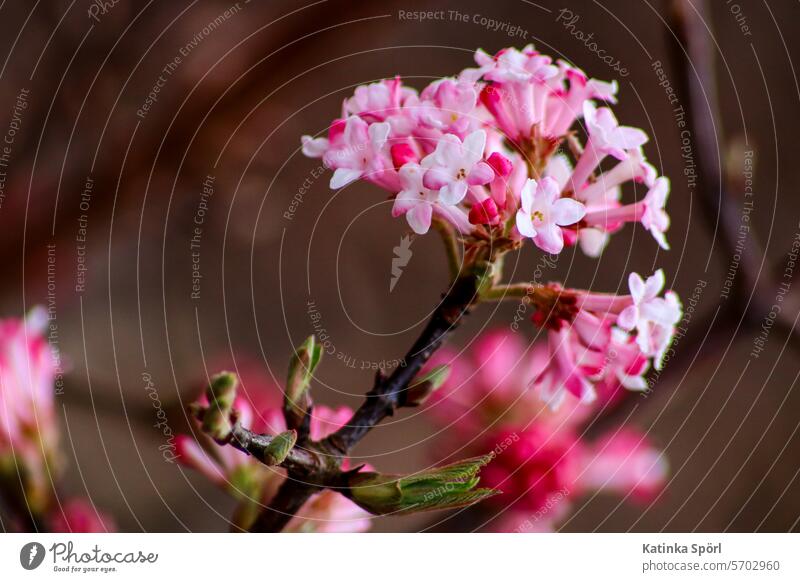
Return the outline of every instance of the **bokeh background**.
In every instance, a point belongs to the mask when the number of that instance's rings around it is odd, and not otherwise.
[[[149,373],[174,433],[187,429],[185,409],[210,372],[233,367],[253,384],[282,380],[292,347],[315,330],[307,303],[313,301],[329,341],[343,357],[326,357],[313,391],[318,402],[357,406],[374,375],[362,365],[401,358],[447,283],[443,252],[436,237],[416,237],[412,259],[392,291],[389,287],[393,249],[407,232],[405,221],[392,219],[384,193],[361,183],[334,194],[317,162],[299,154],[299,135],[323,133],[355,86],[399,74],[416,88],[472,65],[473,50],[534,43],[540,50],[573,62],[595,77],[620,80],[619,120],[649,131],[648,158],[671,179],[672,252],[659,251],[642,229],[625,228],[597,262],[569,249],[543,277],[608,292],[625,288],[625,273],[664,267],[670,285],[686,299],[697,294],[696,307],[674,357],[649,397],[630,400],[596,424],[629,423],[642,429],[665,450],[671,465],[670,483],[656,504],[638,506],[599,496],[578,503],[565,531],[681,530],[784,531],[800,528],[800,409],[798,347],[790,328],[798,313],[794,285],[781,306],[786,325],[771,326],[765,351],[756,358],[749,354],[778,291],[770,277],[780,278],[800,227],[797,59],[800,6],[795,0],[714,2],[697,34],[711,35],[721,123],[700,138],[712,143],[715,169],[725,174],[727,191],[702,192],[691,186],[685,144],[654,63],[661,62],[681,104],[689,98],[681,89],[668,3],[660,0],[612,1],[566,0],[317,2],[185,0],[156,2],[13,1],[0,6],[0,134],[10,126],[20,92],[26,97],[8,152],[0,209],[1,306],[3,316],[17,316],[37,303],[53,308],[65,373],[64,393],[57,395],[69,466],[66,491],[85,495],[114,515],[122,531],[224,531],[232,502],[197,475],[167,461],[145,377]],[[414,471],[436,459],[434,429],[419,412],[404,412],[373,431],[356,450],[357,456],[388,472]],[[757,269],[747,271],[720,234],[720,217],[728,211],[739,221],[744,199],[743,159],[753,151],[753,211],[740,249]],[[420,515],[374,521],[378,531],[468,530],[464,517]],[[463,347],[484,327],[509,325],[515,306],[479,308],[453,340]],[[541,257],[530,244],[507,270],[517,281],[528,277]],[[628,71],[625,77],[613,71],[573,31],[583,31]],[[454,10],[468,17],[423,21],[401,18],[401,11]],[[723,294],[732,267],[738,301]],[[509,24],[503,31],[484,27],[481,16]],[[691,135],[688,154],[695,157],[699,136]],[[568,29],[562,9],[580,17]],[[193,297],[193,273],[200,273],[199,297]],[[204,222],[192,248],[196,217]]]

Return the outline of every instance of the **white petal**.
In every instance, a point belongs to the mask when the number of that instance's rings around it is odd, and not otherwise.
[[[586,212],[585,206],[581,203],[573,199],[567,198],[556,200],[551,209],[551,220],[560,226],[565,226],[574,224],[578,222],[585,216]]]
[[[417,205],[406,213],[406,217],[409,224],[416,234],[426,234],[431,226],[432,212],[431,204],[423,203]]]
[[[382,147],[388,138],[391,128],[390,124],[385,122],[380,123],[374,123],[369,126],[369,134],[371,143],[377,147]]]
[[[617,317],[617,325],[621,328],[629,331],[634,329],[638,320],[638,310],[633,304],[624,309]]]
[[[486,132],[483,130],[477,130],[466,137],[463,143],[463,147],[467,158],[470,163],[475,163],[482,158],[486,141]]]
[[[330,189],[339,189],[351,183],[361,177],[363,171],[356,169],[344,168],[340,168],[335,170],[330,182]]]
[[[302,153],[306,156],[312,158],[317,158],[321,157],[329,147],[329,142],[327,138],[313,138],[307,135],[301,137],[302,147]]]
[[[522,210],[518,210],[516,217],[516,226],[521,235],[531,238],[535,237],[537,233],[532,221],[530,214]]]
[[[632,272],[629,276],[628,282],[630,291],[635,303],[639,303],[643,299],[645,292],[645,284],[641,276],[634,272]]]
[[[645,289],[644,294],[646,298],[653,298],[657,296],[664,287],[665,283],[665,275],[663,269],[658,269],[653,275],[648,278],[645,284]]]
[[[521,191],[521,206],[524,211],[529,214],[531,213],[535,193],[537,189],[538,185],[536,181],[532,179],[528,179]]]
[[[459,180],[450,183],[442,187],[439,191],[439,198],[442,203],[448,205],[453,205],[457,204],[463,200],[467,192],[467,186],[466,182]]]
[[[582,250],[587,256],[595,258],[600,256],[610,239],[609,234],[601,230],[592,228],[582,228],[579,232],[579,243]]]

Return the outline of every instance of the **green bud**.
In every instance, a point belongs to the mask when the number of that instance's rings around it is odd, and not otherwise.
[[[273,466],[280,465],[286,458],[296,443],[298,436],[296,430],[289,430],[273,437],[269,444],[263,451],[263,453],[259,460],[269,466]]]
[[[203,414],[202,423],[203,431],[216,440],[221,441],[227,440],[231,431],[231,415],[236,394],[237,378],[233,373],[223,372],[213,377],[206,391],[208,405]]]
[[[320,362],[322,355],[322,345],[316,343],[315,336],[311,334],[297,350],[290,361],[284,401],[284,414],[289,428],[297,428],[301,426],[311,404],[309,389],[314,372]]]
[[[485,488],[475,488],[479,481],[478,473],[495,455],[489,454],[410,475],[391,475],[372,472],[352,473],[348,478],[349,489],[346,493],[356,504],[373,514],[402,514],[430,510],[456,508],[471,505],[500,492]]]
[[[414,383],[408,387],[406,398],[405,405],[411,407],[415,407],[424,403],[430,396],[434,392],[439,389],[449,376],[450,370],[449,366],[445,365],[441,365],[434,368],[423,376],[415,378]]]

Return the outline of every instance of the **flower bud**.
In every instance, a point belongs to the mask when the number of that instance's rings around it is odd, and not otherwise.
[[[405,402],[405,406],[414,407],[421,405],[445,382],[450,372],[450,368],[446,365],[441,365],[434,368],[422,376],[415,379],[414,383],[408,387]]]
[[[322,353],[322,346],[315,341],[315,336],[311,334],[297,350],[290,361],[284,403],[284,414],[288,428],[297,428],[301,426],[311,404],[309,393],[310,384],[315,370],[321,359]]]
[[[213,377],[206,391],[206,396],[208,400],[208,405],[203,415],[202,424],[203,431],[216,440],[221,441],[227,440],[231,431],[231,415],[236,394],[237,378],[233,373],[223,372]]]
[[[265,464],[269,466],[275,466],[279,465],[284,461],[295,444],[298,436],[296,430],[290,430],[276,435],[264,449],[259,459]]]
[[[481,224],[486,224],[493,225],[499,223],[500,218],[497,206],[495,202],[492,198],[485,198],[487,199],[473,205],[469,213],[469,222],[476,225]]]
[[[475,488],[479,480],[478,473],[495,455],[491,454],[465,460],[449,465],[424,471],[411,475],[395,475],[366,472],[351,473],[348,478],[349,489],[344,493],[366,511],[377,515],[410,513],[429,510],[454,508],[468,506],[500,492],[492,489]]]
[[[392,144],[390,150],[393,165],[397,170],[407,163],[418,161],[418,156],[409,143],[405,142]]]

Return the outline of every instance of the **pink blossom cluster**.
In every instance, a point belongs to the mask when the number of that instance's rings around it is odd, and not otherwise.
[[[547,343],[537,345],[534,356],[537,366],[531,382],[541,398],[553,408],[559,408],[568,393],[581,402],[589,404],[595,400],[599,390],[620,385],[629,390],[644,391],[649,387],[644,376],[652,363],[659,371],[682,315],[681,303],[674,292],[668,291],[661,295],[666,280],[663,271],[659,270],[645,280],[635,272],[629,276],[629,295],[617,295],[565,289],[553,284],[547,286],[539,298],[533,300],[536,310],[532,318],[535,323],[546,330]]]
[[[528,238],[544,252],[559,253],[565,245],[579,244],[585,253],[598,257],[612,233],[628,222],[638,222],[648,229],[663,248],[668,248],[664,234],[670,223],[664,208],[670,185],[646,160],[642,148],[649,138],[641,129],[619,125],[609,105],[616,102],[617,84],[590,79],[584,72],[561,60],[555,61],[528,46],[523,49],[507,48],[492,56],[480,50],[475,53],[477,67],[464,70],[456,77],[436,80],[420,92],[404,85],[399,77],[356,88],[354,96],[344,100],[341,117],[332,122],[327,137],[302,136],[302,150],[307,156],[320,158],[333,172],[330,188],[339,189],[363,179],[391,193],[394,217],[404,216],[415,233],[426,234],[434,218],[450,223],[464,236],[483,229],[517,241]],[[643,185],[649,190],[641,200],[628,204],[621,202],[621,186],[628,181]],[[582,146],[574,130],[580,128],[586,137]]]
[[[219,447],[205,435],[200,434],[199,441],[187,435],[178,435],[175,440],[180,463],[198,471],[211,482],[230,493],[240,501],[257,504],[259,509],[269,501],[285,478],[284,470],[266,466],[252,457],[230,446]],[[290,532],[364,532],[370,528],[370,515],[342,495],[329,488],[312,496],[300,509],[283,531]],[[245,390],[236,398],[235,407],[241,424],[260,434],[277,434],[286,430],[286,425],[280,405],[275,399],[281,393],[280,388],[254,374],[250,382],[245,382]],[[353,411],[345,406],[334,408],[319,405],[314,407],[310,425],[310,437],[318,441],[336,431],[349,420]]]
[[[542,351],[537,344],[527,345],[519,335],[506,331],[492,331],[479,337],[469,352],[460,354],[445,348],[434,357],[432,365],[446,364],[452,369],[448,379],[429,401],[427,411],[436,424],[443,428],[448,451],[457,457],[494,451],[496,457],[481,473],[481,484],[504,492],[486,502],[494,505],[494,514],[487,518],[488,528],[499,531],[550,531],[566,518],[580,497],[593,492],[610,492],[641,501],[652,499],[662,488],[668,472],[665,459],[643,434],[632,428],[615,429],[588,443],[582,436],[582,426],[602,405],[619,396],[620,384],[604,383],[598,399],[590,407],[572,399],[556,411],[544,405],[529,388],[532,379],[540,372]]]
[[[46,312],[41,308],[34,308],[25,319],[9,318],[0,321],[0,496],[4,496],[3,490],[22,487],[25,500],[21,513],[38,521],[49,531],[80,532],[108,531],[114,529],[113,521],[82,498],[71,498],[62,502],[57,496],[55,488],[62,466],[58,448],[60,437],[56,418],[55,399],[56,364],[52,349],[44,335],[48,321]],[[15,498],[13,491],[6,497]]]

